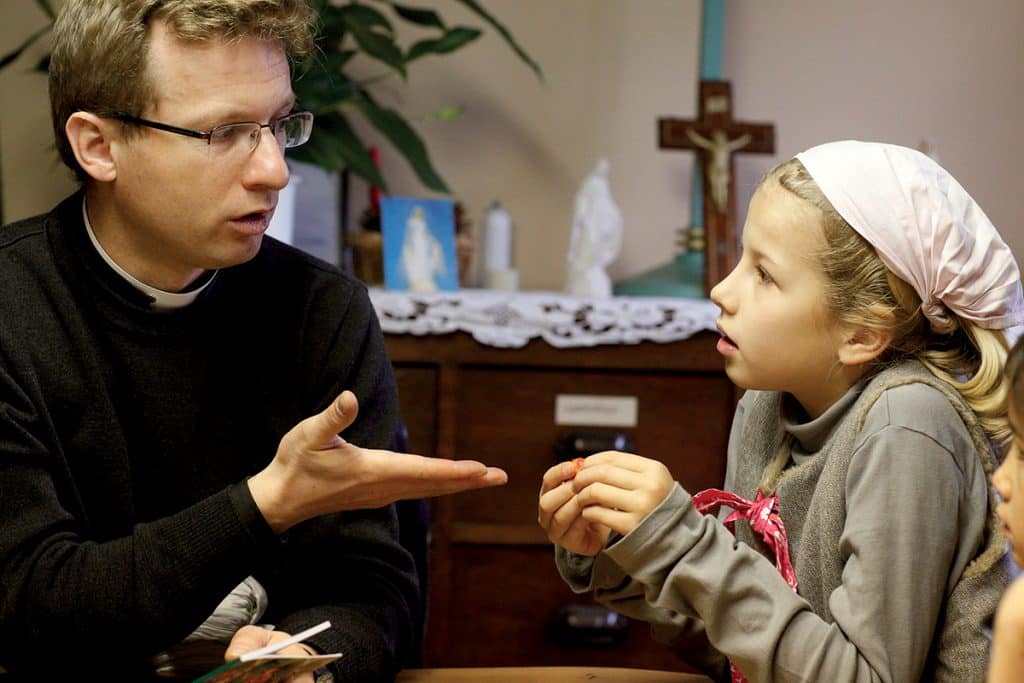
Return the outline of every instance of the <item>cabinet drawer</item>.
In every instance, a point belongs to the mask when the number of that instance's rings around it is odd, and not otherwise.
[[[453,597],[444,613],[451,626],[444,662],[446,666],[521,666],[525,662],[532,666],[631,666],[664,670],[693,671],[664,646],[652,640],[648,623],[630,619],[626,639],[612,646],[583,646],[567,647],[559,644],[548,635],[546,625],[560,606],[568,604],[594,604],[590,595],[574,595],[558,576],[551,547],[459,546],[455,552]]]
[[[627,433],[637,453],[666,463],[676,479],[692,491],[723,484],[728,432],[737,397],[714,347],[715,334],[706,333],[678,342],[596,347],[584,349],[556,349],[536,340],[520,350],[486,347],[461,334],[417,337],[388,335],[387,341],[399,387],[402,412],[413,452],[441,457],[476,459],[505,469],[510,476],[507,486],[431,499],[432,528],[425,666],[638,666],[669,670],[687,670],[667,649],[651,640],[647,623],[632,621],[624,641],[613,647],[561,646],[547,634],[547,623],[558,608],[567,604],[594,605],[591,595],[574,595],[556,573],[552,547],[536,522],[537,498],[543,473],[557,461],[556,444],[567,434],[596,427],[555,423],[556,399],[560,394],[635,398],[636,426],[610,429]]]
[[[436,456],[437,436],[436,416],[433,408],[438,403],[438,370],[436,366],[426,365],[406,365],[393,368],[399,390],[399,399],[401,412],[409,437],[409,449],[416,454],[431,456]]]
[[[506,487],[462,494],[451,499],[455,519],[462,523],[512,525],[535,523],[537,497],[544,471],[559,460],[554,447],[560,438],[574,430],[574,426],[555,424],[555,398],[561,393],[635,398],[637,402],[637,426],[613,429],[629,434],[638,454],[664,462],[682,485],[692,492],[723,484],[724,463],[733,397],[731,386],[720,374],[671,373],[476,367],[461,367],[456,400],[455,457],[474,458],[505,469],[510,477]]]

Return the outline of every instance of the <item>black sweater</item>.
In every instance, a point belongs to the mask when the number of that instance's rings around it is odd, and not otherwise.
[[[206,618],[233,587],[252,574],[268,589],[269,609],[263,620],[292,633],[329,618],[334,627],[309,641],[324,652],[343,651],[335,674],[343,681],[390,681],[415,636],[418,593],[412,559],[398,543],[394,508],[326,516],[299,525],[277,538],[263,519],[243,481],[271,461],[281,436],[299,421],[324,408],[342,389],[351,389],[360,401],[359,418],[343,436],[364,447],[388,447],[398,422],[395,384],[379,328],[364,287],[326,264],[267,237],[253,260],[221,271],[192,305],[174,311],[152,311],[147,297],[111,270],[89,242],[82,218],[82,195],[78,192],[48,214],[0,228],[0,664],[22,679],[58,680],[61,670],[110,672],[106,680],[137,680],[146,658],[182,640]]]

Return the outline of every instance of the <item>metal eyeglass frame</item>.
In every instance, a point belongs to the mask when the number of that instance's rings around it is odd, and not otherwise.
[[[205,140],[210,147],[217,132],[226,129],[242,127],[258,127],[259,134],[253,138],[249,152],[253,151],[258,147],[262,134],[262,128],[269,128],[274,135],[274,140],[279,140],[275,132],[283,122],[294,120],[303,121],[302,132],[299,141],[288,144],[287,140],[281,145],[283,149],[298,147],[308,141],[311,132],[314,115],[307,111],[297,111],[273,120],[265,124],[253,121],[235,122],[216,126],[208,131],[202,131],[175,126],[130,115],[122,114],[113,115],[112,118],[128,123],[147,127],[184,136]]]

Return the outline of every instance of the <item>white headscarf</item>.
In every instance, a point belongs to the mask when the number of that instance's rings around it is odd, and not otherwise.
[[[913,287],[922,300],[922,310],[935,332],[948,333],[954,329],[948,310],[985,328],[1000,330],[1024,323],[1024,301],[1019,271],[1012,254],[978,204],[951,175],[924,153],[896,145],[848,140],[819,145],[796,155],[838,213],[875,248],[885,265]]]

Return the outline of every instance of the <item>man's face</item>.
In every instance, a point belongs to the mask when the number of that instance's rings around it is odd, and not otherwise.
[[[170,291],[181,290],[204,271],[244,263],[256,254],[276,206],[278,191],[288,183],[289,174],[282,151],[267,128],[262,130],[258,146],[250,153],[217,156],[204,140],[143,127],[139,135],[117,142],[117,172],[107,207],[96,207],[100,222],[94,226],[104,246],[121,266],[147,284]],[[160,21],[152,25],[147,74],[154,86],[155,102],[141,117],[183,128],[208,131],[218,125],[248,121],[266,123],[290,112],[294,102],[287,59],[281,44],[247,37],[231,42],[188,43],[171,36]]]

